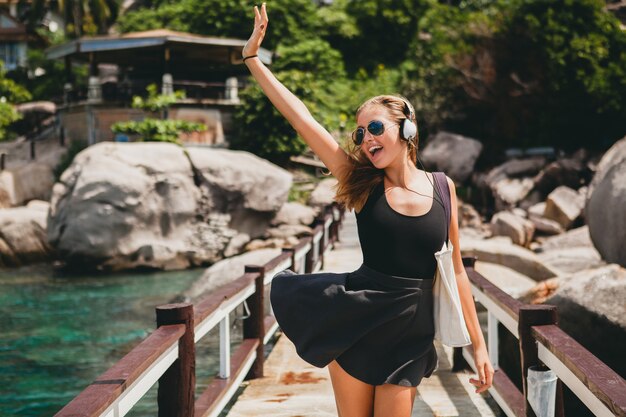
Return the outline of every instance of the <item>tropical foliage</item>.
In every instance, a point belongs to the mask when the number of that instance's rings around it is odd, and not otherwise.
[[[138,121],[117,122],[111,126],[113,133],[120,133],[133,135],[137,135],[142,141],[153,141],[168,142],[180,144],[179,137],[181,133],[189,133],[206,130],[206,126],[204,124],[179,120],[148,118]],[[145,98],[138,96],[133,97],[132,107],[147,110],[153,112],[165,112],[168,107],[177,100],[185,97],[184,91],[177,91],[172,94],[159,94],[157,84],[150,84],[146,89],[149,97]]]
[[[21,118],[21,114],[15,110],[14,104],[27,101],[31,99],[31,94],[25,88],[6,76],[6,71],[4,68],[4,64],[0,59],[0,141],[10,139],[12,135],[7,129],[9,125]]]
[[[482,139],[488,152],[499,153],[503,148],[553,144],[567,150],[582,146],[605,148],[626,133],[626,36],[616,17],[608,12],[603,0],[452,0],[335,0],[331,2],[307,0],[267,0],[271,24],[263,46],[276,52],[272,69],[281,81],[306,103],[313,115],[342,142],[354,125],[354,111],[361,102],[371,96],[384,93],[399,93],[409,97],[416,108],[421,139],[441,128]],[[57,8],[75,26],[71,34],[100,32],[115,20],[115,28],[122,32],[164,28],[207,35],[247,39],[252,28],[253,10],[250,0],[145,0],[135,9],[116,18],[118,8],[113,0],[75,0],[63,2],[36,0],[35,7]],[[266,98],[257,84],[253,82],[240,95],[242,103],[235,112],[233,123],[237,130],[231,145],[282,163],[305,149],[305,144]],[[167,137],[167,133],[155,133],[146,125],[143,133],[151,137]],[[53,89],[60,84],[52,84],[37,89]],[[161,125],[162,132],[178,127]],[[130,123],[125,129],[140,129]]]

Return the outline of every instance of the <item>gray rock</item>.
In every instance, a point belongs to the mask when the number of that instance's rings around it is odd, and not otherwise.
[[[548,250],[537,253],[538,258],[545,264],[551,267],[567,273],[573,273],[582,270],[606,265],[595,248],[591,247],[560,247],[562,248]]]
[[[544,240],[541,246],[542,250],[545,251],[564,248],[565,247],[571,248],[578,247],[593,247],[593,244],[591,240],[588,226],[585,225],[568,231],[560,235],[548,237]]]
[[[243,251],[245,246],[251,239],[249,235],[245,233],[239,233],[230,240],[224,251],[224,257],[231,257],[239,254]]]
[[[189,158],[183,148],[169,143],[120,143],[102,142],[88,148],[79,153],[54,187],[48,222],[48,240],[68,264],[105,270],[116,270],[143,267],[163,269],[176,269],[216,262],[223,258],[223,252],[233,237],[248,230],[266,227],[274,213],[286,200],[289,187],[290,174],[250,154],[210,148],[189,149]],[[262,196],[261,189],[268,192]]]
[[[517,216],[521,218],[528,218],[528,214],[525,210],[518,207],[514,207],[516,208],[511,209],[511,212]]]
[[[600,254],[594,247],[589,234],[589,229],[586,225],[578,228],[570,230],[559,235],[545,238],[542,243],[536,251],[538,258],[547,265],[567,273],[571,273],[585,269],[598,267],[607,264],[601,258]]]
[[[286,202],[280,209],[271,222],[272,225],[290,224],[293,225],[303,225],[308,226],[312,224],[316,215],[316,210],[310,207],[297,202]]]
[[[527,209],[529,216],[530,217],[534,215],[543,217],[545,210],[546,203],[544,202],[539,202],[541,203],[534,204]]]
[[[626,270],[615,263],[597,268],[581,270],[571,275],[561,277],[559,286],[556,292],[546,300],[547,304],[557,305],[559,320],[559,327],[584,346],[616,372],[622,374],[626,373],[626,362],[622,359],[626,345],[626,278]]]
[[[607,151],[598,164],[597,170],[591,183],[588,188],[585,206],[585,218],[589,227],[591,238],[595,247],[606,261],[626,266],[626,147],[626,137],[615,144]]]
[[[270,221],[287,200],[292,181],[292,175],[287,171],[255,155],[248,152],[223,149],[190,147],[186,151],[197,175],[202,182],[201,186],[206,190],[213,209],[230,214],[231,218],[229,227],[248,234],[253,238],[261,236],[269,225]]]
[[[47,202],[34,204],[30,207],[21,207],[0,209],[0,266],[14,267],[36,262],[52,261],[54,252],[47,242],[46,236],[47,218],[47,207],[43,207]]]
[[[508,294],[515,298],[523,294],[531,288],[536,285],[536,281],[520,273],[502,265],[481,261],[477,261],[475,264],[475,270]]]
[[[204,271],[203,275],[185,292],[185,295],[192,300],[196,300],[210,294],[214,289],[231,282],[244,274],[246,265],[263,265],[282,253],[281,249],[277,248],[261,249],[248,252],[219,261],[212,265]]]
[[[551,235],[560,234],[564,232],[564,230],[561,225],[557,222],[546,218],[541,215],[534,214],[529,212],[529,216],[528,218],[534,225],[536,231],[542,233]]]
[[[325,206],[331,204],[334,200],[336,193],[335,188],[337,184],[337,180],[334,178],[326,178],[318,183],[318,184],[309,197],[307,204],[314,207],[320,207]]]
[[[261,249],[270,248],[287,248],[295,246],[299,243],[299,238],[292,236],[284,238],[257,239],[255,239],[249,242],[245,247],[245,251],[253,251]]]
[[[614,167],[626,164],[626,136],[613,144],[604,154],[595,168],[595,172],[591,181],[588,187],[586,197],[588,201],[591,197],[595,187],[604,180],[609,171]]]
[[[505,210],[513,207],[519,202],[524,199],[534,186],[534,181],[530,178],[504,178],[491,184],[491,189],[495,199],[495,206],[496,210]]]
[[[314,234],[312,228],[302,225],[283,224],[277,227],[267,229],[266,233],[266,237],[273,238],[282,238],[284,239],[292,236],[301,237]]]
[[[440,131],[435,135],[433,139],[428,141],[421,154],[421,158],[426,166],[433,170],[445,172],[453,181],[460,183],[465,182],[471,175],[476,161],[481,153],[483,146],[481,142],[475,139],[444,131]]]
[[[540,281],[549,278],[560,275],[562,272],[548,265],[544,264],[538,256],[533,252],[520,246],[513,244],[509,237],[499,236],[488,239],[476,239],[467,235],[461,235],[459,244],[460,244],[462,256],[475,256],[481,261],[499,264],[514,270],[536,281]]]
[[[580,157],[562,158],[552,162],[543,168],[539,174],[535,178],[535,188],[541,192],[545,196],[559,186],[566,186],[577,190],[590,174],[589,170]]]
[[[520,178],[534,176],[545,166],[546,160],[544,157],[537,156],[523,159],[511,159],[491,169],[482,180],[488,187],[492,187],[494,183],[507,178]]]
[[[511,212],[505,211],[496,213],[492,218],[491,223],[492,234],[510,237],[513,243],[525,247],[529,245],[533,237],[535,228],[532,222]]]
[[[559,186],[549,194],[547,199],[544,213],[544,217],[556,221],[565,229],[569,229],[577,218],[581,215],[584,205],[584,197],[577,192],[577,191],[565,186]]]

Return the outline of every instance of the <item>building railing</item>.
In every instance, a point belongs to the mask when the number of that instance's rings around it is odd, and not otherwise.
[[[84,390],[55,415],[59,417],[92,416],[123,417],[154,384],[158,382],[158,416],[189,416],[202,417],[217,416],[233,396],[244,379],[263,377],[264,364],[264,347],[279,327],[272,313],[265,315],[265,286],[269,284],[275,274],[287,268],[303,273],[313,273],[323,268],[325,254],[332,249],[338,238],[344,212],[336,202],[323,208],[315,221],[312,235],[302,238],[295,247],[283,249],[281,254],[261,266],[246,266],[244,274],[233,281],[216,289],[195,306],[185,303],[163,305],[156,308],[158,328]],[[195,344],[219,324],[220,364],[219,374],[195,400]],[[241,303],[250,310],[243,327],[243,340],[231,357],[230,316]]]
[[[473,269],[477,257],[467,257],[463,260],[471,285],[472,293],[476,301],[487,309],[487,344],[491,362],[496,370],[492,386],[488,391],[509,417],[536,416],[528,400],[528,368],[542,363],[555,372],[558,378],[556,387],[555,416],[560,417],[564,415],[562,384],[566,385],[595,416],[626,416],[626,381],[619,375],[557,326],[557,311],[555,306],[525,304],[515,299]],[[499,366],[499,351],[498,328],[499,322],[518,339],[523,390],[521,392],[509,377]],[[471,345],[456,349],[476,372]]]

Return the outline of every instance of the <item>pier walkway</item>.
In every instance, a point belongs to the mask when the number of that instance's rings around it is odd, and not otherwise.
[[[275,417],[324,417],[337,416],[337,412],[329,374],[327,368],[318,368],[307,363],[298,356],[292,343],[288,338],[279,332],[278,340],[265,362],[264,377],[244,381],[245,389],[238,397],[226,417],[270,416]],[[473,375],[470,371],[451,372],[452,356],[452,349],[436,343],[439,360],[439,367],[430,378],[424,378],[418,388],[412,416],[461,416],[465,417],[482,416],[498,416],[503,415],[489,393],[476,394],[473,387],[468,380]],[[356,269],[363,262],[357,234],[356,220],[353,212],[346,212],[340,232],[340,239],[333,250],[325,256],[323,271],[342,272]]]

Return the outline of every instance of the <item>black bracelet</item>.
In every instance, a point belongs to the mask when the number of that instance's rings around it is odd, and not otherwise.
[[[258,57],[258,55],[249,55],[251,56],[244,57],[242,61],[245,62],[245,60],[251,58]]]

